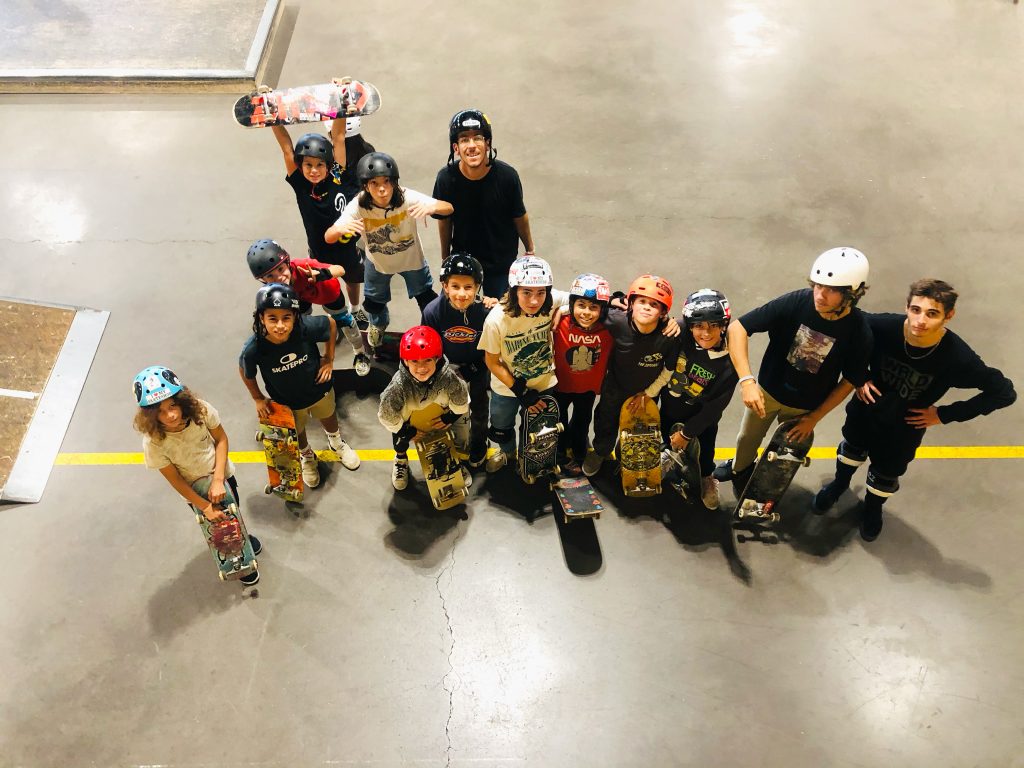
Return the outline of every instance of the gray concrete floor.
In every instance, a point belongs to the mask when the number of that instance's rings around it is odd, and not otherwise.
[[[551,515],[530,526],[509,508],[522,501],[513,484],[479,483],[465,523],[425,514],[423,497],[393,498],[387,462],[367,462],[354,474],[335,466],[300,520],[263,494],[260,466],[238,468],[249,525],[266,542],[258,600],[218,582],[191,519],[160,476],[139,466],[56,467],[41,504],[0,509],[0,764],[13,766],[618,765],[1023,766],[1024,651],[1019,562],[1024,525],[1011,500],[1021,494],[1020,461],[934,460],[915,463],[876,543],[864,546],[856,535],[854,495],[821,523],[806,520],[806,503],[831,466],[818,461],[800,475],[786,507],[798,533],[788,545],[740,545],[730,560],[706,521],[691,520],[678,538],[634,506],[598,521],[602,569],[583,579],[568,572]],[[446,156],[446,121],[456,108],[478,103],[493,117],[499,154],[521,170],[538,248],[565,284],[582,269],[599,269],[619,285],[647,268],[668,274],[680,293],[710,284],[727,291],[739,312],[802,283],[809,261],[826,246],[853,243],[872,259],[868,310],[897,310],[909,281],[930,274],[952,281],[963,293],[954,328],[1021,384],[1019,320],[1022,165],[1022,18],[1008,0],[657,2],[405,4],[382,24],[323,0],[300,5],[280,82],[309,83],[348,73],[379,85],[385,105],[364,131],[379,148],[396,154],[408,186],[427,191]],[[235,448],[249,450],[254,412],[234,370],[254,290],[242,257],[251,240],[270,235],[301,253],[302,230],[271,134],[237,128],[226,96],[3,97],[0,220],[1,293],[113,311],[63,451],[138,451],[129,384],[135,371],[163,361],[219,408]],[[933,430],[930,445],[1020,445],[1024,426],[1018,406],[997,416]],[[387,448],[372,401],[348,397],[342,407],[346,433],[358,449]],[[725,416],[721,445],[729,446],[741,411],[735,402]],[[836,444],[838,414],[819,429],[819,445]],[[397,302],[396,325],[415,319],[411,303]]]

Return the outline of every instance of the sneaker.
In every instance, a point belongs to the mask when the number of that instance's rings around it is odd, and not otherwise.
[[[305,452],[300,452],[300,461],[303,481],[307,487],[314,488],[319,484],[320,478],[317,459],[314,453],[310,450],[308,454]]]
[[[843,493],[848,487],[848,485],[840,486],[834,478],[833,480],[818,491],[813,500],[813,511],[817,514],[823,514],[833,507]]]
[[[498,471],[509,463],[509,457],[500,447],[486,460],[485,467],[487,473],[494,473]]]
[[[262,551],[262,545],[259,539],[253,535],[249,535],[250,544],[253,551],[254,556],[258,556]]]
[[[407,458],[400,459],[396,458],[394,462],[391,479],[393,487],[399,491],[404,490],[408,487],[409,479],[409,463]]]
[[[365,330],[369,324],[369,317],[361,305],[360,306],[354,307],[351,313],[357,325],[361,330]]]
[[[593,451],[586,456],[582,466],[583,474],[588,477],[596,475],[606,458]]]
[[[468,463],[471,468],[477,468],[484,464],[487,457],[487,448],[485,444],[482,450],[471,450],[468,460]]]
[[[464,482],[466,489],[471,488],[473,483],[473,478],[471,474],[467,468],[464,465],[461,470]]]
[[[260,579],[260,577],[258,569],[254,569],[250,574],[240,577],[239,580],[244,586],[252,586],[258,583]]]
[[[327,434],[328,443],[331,449],[338,455],[343,466],[351,470],[355,470],[360,466],[361,462],[357,452],[350,447],[348,443],[341,438],[338,434],[333,435]]]
[[[867,499],[862,512],[859,529],[861,538],[867,542],[871,542],[878,538],[883,526],[882,513],[881,505],[873,505]]]
[[[716,466],[716,467],[711,476],[720,481],[729,481],[734,479],[733,466],[733,460],[730,459]]]
[[[718,509],[720,505],[720,498],[718,486],[720,482],[712,476],[708,476],[701,479],[701,498],[704,505],[707,509],[712,510]]]
[[[582,473],[582,466],[574,459],[570,458],[563,462],[561,465],[563,472],[566,476],[575,477],[579,477]]]
[[[376,348],[382,345],[384,338],[384,329],[378,326],[373,325],[369,325],[367,329],[367,341],[370,347]]]
[[[362,377],[369,374],[371,367],[369,358],[362,352],[357,352],[354,357],[353,366],[358,376]]]

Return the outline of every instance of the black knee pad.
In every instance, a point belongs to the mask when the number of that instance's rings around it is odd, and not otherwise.
[[[386,309],[386,304],[377,301],[364,296],[363,303],[363,307],[367,313],[379,314]]]
[[[891,496],[899,490],[899,482],[898,478],[879,474],[869,465],[867,479],[867,489],[869,493],[884,498]]]
[[[837,452],[837,460],[841,463],[856,467],[861,465],[868,459],[868,451],[849,444],[846,440],[843,440],[838,447]]]
[[[427,290],[419,294],[414,297],[421,311],[434,299],[439,295],[432,289],[428,288]]]
[[[500,429],[492,426],[488,428],[487,437],[498,444],[510,442],[514,439],[515,434],[513,429]]]

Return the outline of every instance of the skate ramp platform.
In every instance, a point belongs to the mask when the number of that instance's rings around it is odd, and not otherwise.
[[[0,26],[6,43],[0,50],[0,93],[159,91],[247,91],[263,78],[267,55],[283,8],[282,0],[114,0],[6,0],[0,4]]]

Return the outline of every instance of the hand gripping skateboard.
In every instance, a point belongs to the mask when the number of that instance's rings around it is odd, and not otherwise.
[[[364,116],[372,114],[380,108],[381,100],[379,91],[372,84],[352,79],[342,79],[341,83],[330,83],[275,90],[263,89],[252,92],[238,99],[234,106],[234,117],[239,124],[246,127],[262,127],[327,121],[340,117]]]
[[[413,440],[434,508],[441,510],[445,510],[464,502],[468,494],[463,477],[461,464],[457,458],[453,432],[449,427],[439,431],[431,427],[437,418],[445,412],[445,408],[435,403],[411,414],[410,422],[416,429],[427,433],[423,438]]]
[[[535,413],[529,408],[521,408],[519,443],[518,473],[525,483],[532,484],[541,478],[558,472],[557,459],[557,447],[559,436],[563,429],[558,404],[551,395],[542,395],[536,403],[543,406]]]
[[[214,522],[209,521],[199,510],[193,509],[211,553],[218,567],[220,580],[232,580],[250,574],[256,570],[257,563],[244,522],[230,487],[225,486],[225,500],[219,505],[224,513],[224,518]],[[211,481],[211,477],[205,477],[193,483],[193,489],[202,496],[207,497]]]
[[[268,494],[274,493],[287,501],[302,502],[305,487],[302,478],[297,435],[293,413],[288,407],[271,401],[269,415],[260,421],[259,429],[256,434],[256,440],[263,444],[268,472],[268,482],[263,491]]]
[[[661,493],[661,453],[662,439],[659,412],[653,400],[647,398],[643,409],[634,414],[629,411],[630,399],[624,403],[620,412],[619,431],[619,456],[624,494],[631,497],[648,497]]]
[[[668,465],[662,467],[664,476],[670,481],[673,488],[691,505],[704,506],[701,495],[700,446],[697,439],[691,439],[683,451],[674,451],[669,444],[665,451],[665,455],[669,460]],[[680,422],[672,425],[670,435],[682,430],[683,426]]]
[[[778,505],[800,467],[810,464],[808,454],[813,442],[813,433],[804,440],[792,441],[788,439],[787,432],[798,423],[796,419],[779,424],[759,459],[737,503],[735,512],[734,527],[748,529],[753,535],[748,537],[738,534],[739,542],[749,539],[774,542],[778,541],[778,535],[764,537],[780,519]]]
[[[603,506],[588,479],[582,476],[575,477],[560,477],[552,482],[551,486],[554,491],[563,511],[564,522],[568,523],[578,519],[591,518],[600,518]]]

